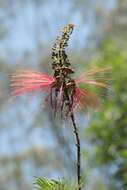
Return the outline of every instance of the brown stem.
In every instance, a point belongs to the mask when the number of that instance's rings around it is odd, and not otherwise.
[[[78,186],[78,190],[81,190],[81,159],[80,144],[80,140],[78,132],[78,129],[75,122],[74,114],[72,112],[71,115],[71,119],[73,124],[75,136],[76,138],[76,140],[77,144],[76,142],[77,152],[77,172]]]

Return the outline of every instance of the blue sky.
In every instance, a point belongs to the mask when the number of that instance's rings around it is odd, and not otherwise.
[[[91,29],[91,21],[87,20],[84,20],[78,8],[73,9],[73,1],[61,1],[57,0],[51,1],[43,1],[42,5],[38,6],[30,1],[27,0],[24,6],[17,1],[17,4],[12,3],[12,12],[14,15],[6,20],[6,27],[9,31],[7,36],[2,41],[0,45],[0,52],[4,55],[9,58],[11,55],[11,59],[13,60],[21,58],[25,52],[35,52],[38,41],[46,48],[48,42],[51,47],[59,32],[60,29],[65,25],[69,23],[74,23],[76,26],[70,43],[78,49],[82,46],[85,46],[85,42]],[[109,0],[106,4],[107,9],[112,9],[116,0]],[[1,12],[1,16],[7,13]],[[95,0],[94,2],[97,4]]]

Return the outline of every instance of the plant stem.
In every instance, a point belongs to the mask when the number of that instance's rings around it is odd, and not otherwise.
[[[78,190],[81,190],[81,159],[80,144],[80,137],[79,139],[78,129],[75,122],[74,114],[72,112],[71,115],[71,119],[73,124],[75,137],[76,137],[76,141],[77,143],[76,142],[77,152],[77,174],[78,186]]]

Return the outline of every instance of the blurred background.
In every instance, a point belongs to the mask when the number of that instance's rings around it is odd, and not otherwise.
[[[29,190],[34,189],[34,176],[46,177],[56,179],[62,178],[74,180],[76,176],[75,171],[76,152],[75,151],[75,141],[70,122],[63,123],[54,120],[49,110],[43,107],[43,95],[38,94],[32,95],[25,95],[19,98],[12,100],[10,96],[9,81],[9,75],[16,69],[33,69],[46,72],[52,75],[51,64],[51,48],[61,28],[69,23],[75,23],[75,29],[71,37],[68,52],[70,60],[76,70],[77,76],[90,65],[99,66],[112,66],[111,79],[112,77],[112,96],[107,100],[105,96],[101,109],[93,113],[89,118],[83,113],[76,113],[76,118],[80,133],[82,148],[82,170],[86,185],[88,190],[127,190],[127,0],[63,0],[0,0],[0,190]]]

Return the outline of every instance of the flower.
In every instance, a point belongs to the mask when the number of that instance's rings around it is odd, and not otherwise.
[[[53,84],[55,80],[54,77],[50,76],[50,75],[35,71],[17,71],[17,72],[12,75],[11,76],[10,82],[11,81],[10,87],[11,85],[12,94],[13,96],[17,96],[22,95],[26,93],[41,89],[42,90],[47,89],[45,88],[50,88]]]
[[[50,94],[55,92],[56,84],[56,82],[58,86],[58,82],[56,78],[45,73],[46,74],[39,72],[30,70],[28,71],[18,71],[12,75],[10,80],[11,82],[10,86],[11,86],[13,96],[19,96],[33,91],[40,90],[40,89],[44,91],[47,89],[50,90],[50,92],[47,97],[46,98],[46,102],[50,102],[53,105],[55,105],[55,110],[58,111],[57,106],[62,108],[64,104],[64,90],[63,86],[60,87],[57,95],[55,98],[55,94]],[[96,108],[99,104],[99,98],[97,94],[92,92],[86,88],[87,89],[83,89],[78,86],[82,83],[84,84],[98,86],[104,88],[108,88],[108,84],[106,82],[107,79],[103,76],[105,72],[110,71],[108,70],[112,68],[107,67],[109,68],[94,68],[88,71],[83,73],[78,79],[74,80],[75,86],[75,90],[71,91],[73,98],[73,104],[71,101],[71,108],[68,109],[72,111],[79,106],[82,110],[86,111],[90,108]],[[70,83],[68,83],[66,87],[71,88]],[[52,90],[54,87],[54,91]],[[73,87],[73,82],[72,85]]]
[[[99,106],[99,96],[95,93],[94,93],[87,89],[81,89],[79,86],[79,84],[84,83],[82,84],[92,85],[104,88],[109,88],[109,84],[107,84],[107,82],[109,79],[110,78],[106,79],[103,75],[108,71],[111,70],[111,67],[107,67],[105,68],[94,68],[88,71],[81,74],[80,78],[77,79],[76,82],[77,87],[76,90],[74,97],[74,107],[79,106],[82,110],[86,111],[90,108],[95,108]]]

